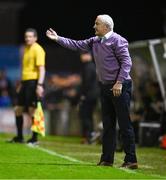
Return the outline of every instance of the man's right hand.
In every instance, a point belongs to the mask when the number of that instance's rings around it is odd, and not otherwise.
[[[46,36],[52,40],[58,41],[56,40],[58,40],[58,36],[56,32],[51,28],[50,29],[46,31]]]

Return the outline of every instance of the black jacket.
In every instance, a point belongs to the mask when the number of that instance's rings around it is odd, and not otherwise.
[[[95,65],[93,61],[88,62],[82,63],[81,72],[82,83],[81,84],[81,95],[85,96],[85,98],[90,98],[90,99],[92,98],[93,99],[98,97],[99,91],[98,83],[96,75],[96,69]]]

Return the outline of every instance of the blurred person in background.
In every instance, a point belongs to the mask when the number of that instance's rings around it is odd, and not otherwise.
[[[47,75],[46,82],[45,96],[44,100],[46,109],[49,111],[50,115],[50,130],[51,134],[64,135],[68,135],[70,128],[70,118],[72,113],[72,109],[77,106],[78,102],[78,94],[80,83],[80,75],[78,74],[71,74],[66,72],[62,72],[60,73],[51,75],[48,79]]]
[[[80,97],[79,110],[79,114],[81,122],[82,138],[83,136],[82,143],[87,144],[91,144],[92,142],[94,127],[94,123],[93,125],[94,120],[93,119],[94,111],[96,106],[97,100],[99,93],[98,94],[99,90],[96,74],[96,69],[92,56],[89,52],[82,52],[80,55],[80,59],[82,63],[81,70],[81,78],[82,80],[80,90]]]
[[[3,107],[10,107],[13,103],[14,90],[11,82],[9,78],[8,80],[7,74],[5,69],[1,69],[3,70],[0,70],[0,106]]]
[[[142,99],[144,107],[144,121],[149,122],[160,122],[162,116],[163,110],[163,101],[160,90],[159,85],[157,82],[153,81],[150,81],[145,84],[144,94],[142,95]]]
[[[16,124],[17,132],[17,136],[14,137],[10,142],[22,143],[24,142],[23,133],[23,115],[24,109],[28,114],[31,118],[33,124],[33,119],[34,111],[36,107],[38,98],[42,98],[44,91],[43,85],[45,76],[45,52],[43,48],[37,43],[37,32],[36,30],[32,28],[28,28],[25,32],[25,46],[22,61],[22,73],[21,82],[17,90],[17,103],[15,107]],[[38,139],[37,138],[38,133],[34,132],[33,132],[31,138],[26,142],[29,143],[36,144]]]
[[[52,29],[47,30],[46,35],[51,39],[55,41],[62,46],[71,50],[90,51],[92,52],[96,65],[96,69],[98,77],[100,83],[101,95],[102,118],[103,124],[102,153],[98,166],[112,166],[114,162],[114,157],[116,146],[116,120],[118,120],[123,142],[125,155],[124,163],[120,166],[124,168],[137,169],[138,167],[135,146],[135,137],[133,128],[130,117],[130,103],[131,97],[132,81],[129,73],[131,69],[132,64],[128,48],[128,44],[127,40],[118,34],[113,31],[114,23],[112,19],[109,15],[100,15],[96,18],[94,27],[96,36],[85,40],[75,40],[59,36],[56,32]]]

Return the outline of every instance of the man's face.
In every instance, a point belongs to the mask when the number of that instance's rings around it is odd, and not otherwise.
[[[95,21],[94,30],[95,28],[95,35],[101,37],[103,36],[109,31],[106,25],[97,17]]]
[[[25,41],[26,45],[30,45],[29,46],[33,44],[37,41],[37,37],[35,36],[33,32],[26,32],[25,35]]]

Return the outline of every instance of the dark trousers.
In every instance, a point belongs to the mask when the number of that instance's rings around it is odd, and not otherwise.
[[[126,154],[124,160],[126,162],[137,162],[135,150],[135,141],[133,128],[131,123],[130,116],[129,112],[131,95],[132,81],[128,80],[126,80],[123,84],[122,92],[121,96],[117,97],[114,96],[112,90],[111,90],[114,84],[108,84],[106,85],[100,84],[101,90],[101,97],[102,115],[103,127],[102,148],[102,153],[101,160],[103,161],[107,161],[113,163],[114,161],[114,154],[116,147],[116,120],[118,120],[119,127],[120,129],[123,146],[125,154]]]
[[[96,104],[96,100],[95,98],[93,99],[87,98],[83,100],[80,103],[79,110],[79,114],[81,122],[81,126],[82,134],[83,137],[87,138],[87,140],[91,140],[90,139],[92,135],[93,129],[94,131],[93,118],[93,113],[95,109]]]

